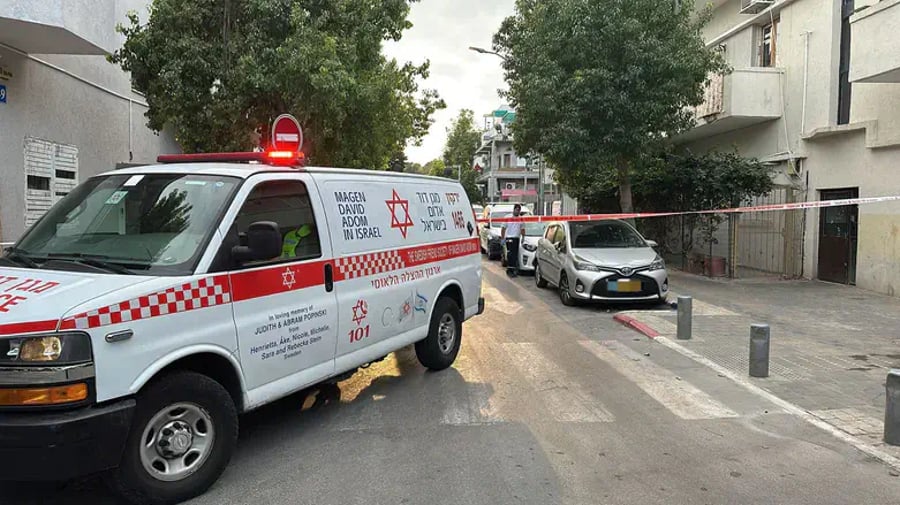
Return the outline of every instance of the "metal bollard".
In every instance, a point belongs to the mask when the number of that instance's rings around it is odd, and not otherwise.
[[[761,378],[768,377],[769,371],[770,326],[766,324],[751,324],[750,339],[749,372],[750,377],[757,377]]]
[[[677,299],[677,340],[686,340],[691,339],[692,333],[692,298],[689,296],[679,296]]]
[[[893,369],[889,371],[886,381],[886,405],[884,427],[884,442],[890,445],[900,445],[900,369]]]

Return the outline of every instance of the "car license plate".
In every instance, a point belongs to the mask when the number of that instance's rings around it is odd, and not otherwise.
[[[608,290],[614,292],[639,292],[641,289],[641,282],[637,280],[620,280],[616,281],[608,281]]]

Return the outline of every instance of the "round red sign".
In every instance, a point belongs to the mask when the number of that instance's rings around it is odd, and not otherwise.
[[[272,149],[279,151],[283,151],[300,152],[303,142],[303,134],[299,123],[296,118],[289,114],[282,114],[275,119],[272,129]]]

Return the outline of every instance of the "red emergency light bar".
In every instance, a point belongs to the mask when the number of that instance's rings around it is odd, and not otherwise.
[[[159,155],[157,159],[158,163],[216,162],[236,162],[240,163],[255,162],[278,166],[302,166],[305,160],[304,152],[282,151],[269,151],[267,152],[243,152],[179,154]]]

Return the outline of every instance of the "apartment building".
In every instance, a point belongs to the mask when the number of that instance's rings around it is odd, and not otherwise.
[[[900,36],[900,0],[697,0],[698,8],[712,4],[714,17],[705,29],[706,44],[723,52],[733,72],[712,79],[702,105],[695,110],[696,127],[673,140],[696,152],[737,148],[742,155],[760,159],[774,168],[777,188],[767,199],[768,203],[900,195]],[[816,278],[900,296],[900,203],[875,204],[740,217],[738,229],[748,235],[736,235],[736,261],[743,267],[796,277]]]
[[[165,132],[158,135],[145,127],[147,105],[142,96],[132,90],[129,75],[104,57],[119,47],[123,40],[115,31],[116,24],[126,22],[126,14],[131,10],[146,14],[149,0],[0,0],[0,181],[0,242],[14,241],[53,204],[83,179],[118,166],[153,162],[160,152],[180,152],[172,136]]]
[[[516,112],[507,106],[503,106],[485,115],[481,143],[475,154],[473,168],[480,173],[479,182],[487,202],[520,202],[533,205],[536,213],[544,215],[559,214],[574,214],[577,210],[577,202],[564,193],[554,179],[554,170],[539,157],[520,156],[514,149],[511,128],[516,116]]]
[[[534,203],[537,201],[538,173],[526,157],[517,155],[513,146],[513,138],[510,128],[517,114],[507,107],[502,107],[484,116],[484,124],[481,144],[475,154],[474,168],[481,173],[479,181],[483,186],[487,201],[514,201]]]

